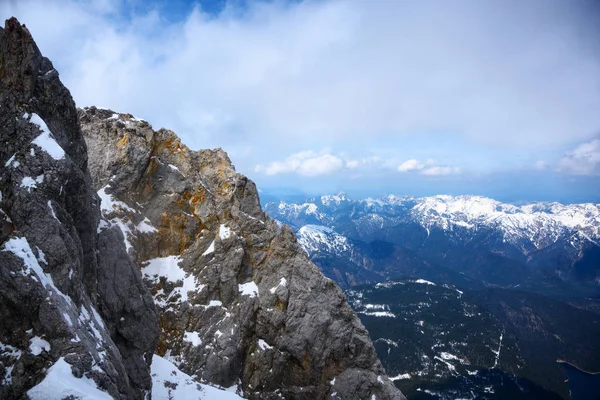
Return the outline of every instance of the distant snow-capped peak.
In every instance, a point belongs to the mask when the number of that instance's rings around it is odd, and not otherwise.
[[[451,229],[455,226],[471,229],[484,226],[497,228],[503,232],[506,240],[527,239],[533,243],[536,248],[544,247],[569,231],[580,231],[593,238],[598,238],[600,234],[600,207],[591,203],[566,205],[558,203],[536,203],[520,206],[503,203],[482,196],[434,196],[419,199],[417,204],[411,210],[414,219],[425,227],[437,226],[443,229]]]
[[[347,201],[351,201],[351,200],[345,193],[341,192],[336,195],[325,195],[320,197],[320,200],[322,204],[328,206],[333,204],[335,205],[339,205],[343,202]]]
[[[525,240],[538,249],[545,247],[555,242],[561,237],[575,234],[597,244],[600,240],[600,204],[563,204],[555,202],[540,202],[517,206],[481,196],[467,195],[458,196],[442,195],[418,198],[392,195],[374,199],[350,200],[344,193],[312,199],[309,203],[299,204],[279,203],[277,212],[282,219],[304,218],[305,223],[332,226],[332,220],[343,216],[335,213],[343,204],[352,204],[352,214],[347,216],[357,224],[368,224],[368,229],[382,229],[386,226],[396,224],[400,221],[414,222],[429,230],[434,227],[448,231],[463,230],[494,229],[503,235],[504,240],[515,244],[519,241]]]
[[[329,252],[338,254],[350,251],[351,247],[346,237],[337,233],[333,229],[320,225],[306,225],[298,230],[298,242],[303,249],[310,255],[316,252],[325,250]]]

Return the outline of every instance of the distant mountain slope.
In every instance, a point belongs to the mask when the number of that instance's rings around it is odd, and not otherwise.
[[[600,315],[581,309],[545,296],[516,290],[508,290],[495,288],[472,292],[468,298],[491,312],[518,339],[522,357],[529,362],[523,373],[535,382],[545,382],[544,386],[565,396],[565,372],[556,361],[564,360],[585,371],[600,372]]]
[[[346,291],[349,301],[369,331],[379,356],[394,383],[411,399],[427,398],[444,399],[468,398],[487,399],[536,399],[569,398],[565,371],[556,360],[566,360],[586,370],[600,371],[600,316],[539,295],[504,289],[487,289],[480,291],[465,291],[421,279],[358,286]]]
[[[600,204],[579,204],[539,203],[517,206],[478,196],[437,196],[420,198],[392,196],[376,199],[353,200],[343,194],[314,198],[302,203],[269,202],[264,208],[273,218],[291,226],[298,232],[300,242],[313,260],[323,267],[330,277],[344,276],[340,283],[348,285],[396,276],[410,275],[425,265],[441,267],[462,275],[448,278],[451,283],[467,284],[460,279],[506,287],[517,285],[543,291],[553,290],[559,287],[567,292],[571,286],[585,287],[592,293],[596,291],[600,282]],[[354,265],[338,272],[328,271],[324,260],[338,259]],[[365,251],[365,247],[375,243],[375,255]],[[368,274],[357,273],[358,269],[369,270]]]

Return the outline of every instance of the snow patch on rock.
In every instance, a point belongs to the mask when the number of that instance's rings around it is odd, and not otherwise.
[[[159,356],[153,355],[151,370],[151,374],[153,382],[152,389],[152,400],[190,399],[207,400],[237,400],[243,399],[234,393],[211,386],[199,383],[191,377],[180,370],[174,364]]]
[[[111,400],[112,398],[109,394],[99,389],[93,380],[85,376],[78,378],[73,375],[71,370],[71,366],[61,357],[49,370],[43,381],[28,391],[27,394],[31,400],[60,400],[71,397],[81,400]]]
[[[58,144],[44,121],[36,114],[32,113],[31,117],[30,122],[36,125],[40,128],[42,132],[32,143],[37,145],[44,151],[50,155],[53,159],[57,160],[61,160],[65,158],[65,153],[61,146]]]
[[[239,291],[242,296],[246,295],[250,297],[258,297],[259,293],[259,291],[258,287],[254,281],[250,281],[250,282],[243,284],[239,284],[238,287]]]

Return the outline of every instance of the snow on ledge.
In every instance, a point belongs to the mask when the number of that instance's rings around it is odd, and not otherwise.
[[[51,348],[50,343],[43,339],[38,336],[34,336],[34,337],[30,339],[30,344],[29,349],[31,353],[35,356],[41,355],[42,351],[44,351],[49,352]]]
[[[183,340],[193,345],[194,346],[199,346],[203,343],[200,337],[198,332],[187,332],[187,330],[184,334]]]
[[[24,177],[21,182],[20,187],[25,189],[29,192],[31,192],[31,189],[37,188],[37,185],[42,183],[44,178],[44,177],[43,173],[34,179],[28,176]]]
[[[258,345],[260,349],[264,351],[265,350],[269,350],[273,348],[273,347],[266,342],[262,339],[259,339],[258,341]]]
[[[33,279],[40,282],[46,290],[53,292],[62,297],[68,304],[72,304],[71,298],[63,293],[56,287],[50,274],[47,274],[40,265],[25,237],[15,237],[6,241],[2,250],[12,253],[23,261],[24,269],[21,273],[24,276],[29,276]]]
[[[97,193],[101,200],[101,212],[112,212],[116,208],[120,208],[126,211],[130,212],[135,213],[136,211],[123,202],[115,200],[111,194],[106,193],[106,189],[110,187],[108,185],[97,191]]]
[[[61,160],[65,158],[65,153],[61,146],[58,144],[45,123],[36,113],[32,113],[31,117],[30,122],[36,125],[40,128],[42,132],[37,138],[32,141],[32,143],[37,145],[44,151],[50,155],[53,159],[57,160]]]
[[[152,361],[151,370],[151,374],[153,382],[152,389],[152,400],[159,400],[182,399],[215,400],[237,400],[244,399],[234,393],[211,386],[199,383],[180,370],[173,364],[160,356],[154,355]]]
[[[223,224],[220,225],[219,234],[221,241],[230,237],[232,233],[231,229]]]
[[[255,282],[254,281],[250,281],[250,282],[243,284],[239,284],[238,287],[239,291],[242,296],[246,295],[252,298],[258,296],[259,294],[259,290]]]
[[[111,400],[112,398],[109,394],[99,389],[93,380],[84,376],[81,378],[77,378],[72,374],[71,365],[66,362],[62,356],[49,370],[43,381],[29,390],[27,394],[31,400],[60,400],[71,396],[81,400]]]
[[[136,230],[141,233],[153,233],[158,231],[152,224],[150,220],[149,220],[146,216],[143,221],[142,221],[136,226]]]
[[[286,287],[287,285],[287,281],[283,276],[280,280],[279,284],[277,286],[273,287],[270,289],[269,290],[273,295],[279,287]]]
[[[188,293],[193,292],[198,293],[202,291],[205,285],[196,282],[196,278],[193,274],[185,272],[179,265],[182,260],[180,256],[171,255],[167,257],[151,259],[145,262],[148,264],[142,268],[142,275],[157,284],[163,276],[168,281],[173,283],[182,282],[181,286],[174,288],[169,297],[179,294],[182,302],[188,301]]]
[[[214,252],[215,248],[215,241],[213,240],[211,244],[209,246],[204,252],[202,255],[203,256],[205,256],[210,254]]]

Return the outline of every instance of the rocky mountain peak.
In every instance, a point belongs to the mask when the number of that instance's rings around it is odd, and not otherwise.
[[[90,167],[96,187],[103,200],[103,226],[120,229],[151,290],[159,310],[161,335],[157,352],[198,380],[226,387],[233,386],[247,398],[345,398],[403,398],[386,376],[366,331],[347,303],[344,294],[312,264],[297,243],[294,233],[287,227],[281,228],[262,212],[257,191],[253,182],[235,171],[226,153],[222,149],[191,151],[170,131],[163,129],[155,131],[145,122],[129,115],[91,107],[78,111],[90,154]]]
[[[54,68],[50,60],[42,56],[28,29],[14,17],[7,20],[4,28],[1,33],[3,42],[0,69],[0,93],[9,101],[19,106],[23,112],[33,108],[52,132],[55,139],[61,147],[77,165],[80,169],[85,170],[87,161],[85,147],[85,143],[80,136],[75,105],[69,91],[60,82],[58,73]]]
[[[98,232],[100,213],[98,197],[92,188],[87,163],[86,145],[79,127],[76,108],[69,92],[62,84],[50,61],[42,56],[28,30],[12,17],[0,31],[0,162],[0,264],[0,396],[4,399],[23,398],[25,394],[34,399],[48,398],[50,392],[57,397],[90,393],[113,398],[142,399],[150,393],[151,381],[149,370],[152,354],[157,342],[158,317],[149,292],[142,282],[139,270],[127,256],[115,229]]]

